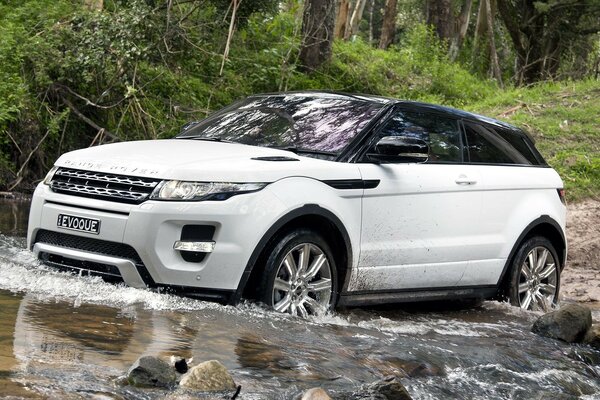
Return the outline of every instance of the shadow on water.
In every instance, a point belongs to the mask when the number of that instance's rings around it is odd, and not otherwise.
[[[21,398],[121,398],[134,399],[197,398],[198,394],[182,391],[143,390],[117,384],[117,380],[137,358],[143,355],[180,356],[200,361],[217,358],[231,370],[236,382],[243,387],[240,399],[290,399],[308,387],[321,386],[336,394],[388,375],[399,375],[414,399],[465,399],[600,398],[600,353],[583,346],[573,346],[535,336],[528,330],[537,315],[491,301],[468,309],[457,303],[437,305],[348,310],[306,321],[269,312],[254,305],[244,304],[234,308],[109,284],[97,278],[73,276],[42,269],[24,247],[26,207],[0,204],[0,395]]]

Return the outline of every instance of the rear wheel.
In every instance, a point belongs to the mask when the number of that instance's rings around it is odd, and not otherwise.
[[[551,242],[543,237],[537,236],[529,239],[522,243],[513,260],[509,285],[509,299],[512,305],[528,310],[538,310],[547,311],[558,302],[560,283],[560,267],[558,255]]]
[[[297,229],[282,237],[272,249],[267,259],[265,270],[258,288],[260,300],[276,311],[304,317],[321,314],[333,308],[337,299],[336,287],[337,283],[337,278],[335,262],[328,244],[319,234],[313,231],[304,229]]]

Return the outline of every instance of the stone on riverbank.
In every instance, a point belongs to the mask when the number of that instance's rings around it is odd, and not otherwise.
[[[413,400],[409,394],[398,378],[394,377],[390,377],[362,387],[356,392],[351,395],[347,400]]]
[[[157,357],[151,356],[144,356],[137,360],[128,371],[127,379],[130,385],[141,387],[167,387],[175,385],[177,380],[176,374],[172,367],[165,361]]]
[[[187,374],[182,377],[180,385],[187,388],[203,391],[221,391],[236,390],[236,386],[233,379],[226,368],[219,361],[211,360],[202,363],[192,367]]]
[[[578,304],[567,304],[558,310],[543,315],[536,320],[532,328],[532,332],[542,336],[562,340],[569,343],[577,343],[582,341],[592,324],[592,320],[591,311],[587,308]]]
[[[584,338],[583,342],[598,350],[600,350],[600,325],[593,325],[587,332]]]
[[[331,400],[331,398],[327,392],[324,389],[320,388],[311,388],[305,392],[301,398],[301,400]]]

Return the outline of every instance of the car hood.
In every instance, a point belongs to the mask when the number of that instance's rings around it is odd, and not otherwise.
[[[272,182],[289,176],[303,176],[321,180],[346,179],[360,179],[360,173],[355,164],[342,163],[301,156],[288,151],[239,144],[196,140],[170,139],[127,142],[116,143],[83,149],[64,154],[56,161],[55,166],[125,175],[177,180],[231,182]],[[287,157],[298,161],[269,161],[269,157]],[[256,159],[267,156],[266,160]]]

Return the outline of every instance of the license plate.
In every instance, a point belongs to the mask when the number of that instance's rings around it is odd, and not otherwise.
[[[95,234],[99,234],[100,226],[100,221],[96,219],[75,216],[63,214],[59,214],[57,220],[57,226],[60,228],[67,229]]]

